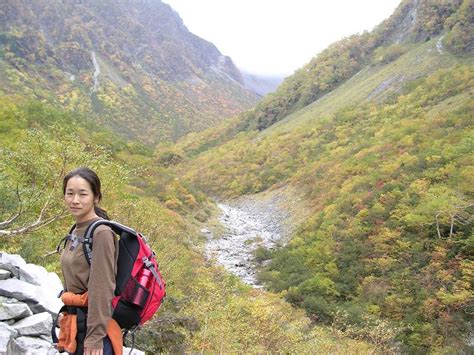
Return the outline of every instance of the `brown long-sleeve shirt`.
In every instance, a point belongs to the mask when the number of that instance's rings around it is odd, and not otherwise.
[[[61,264],[64,281],[64,286],[65,290],[75,293],[82,293],[88,290],[88,309],[87,328],[84,346],[90,348],[99,349],[103,348],[103,339],[106,335],[106,326],[112,315],[111,301],[114,296],[117,259],[118,257],[118,242],[109,226],[100,225],[94,232],[93,239],[93,254],[90,267],[84,255],[83,245],[81,242],[71,251],[72,242],[68,240],[61,256]],[[83,238],[86,228],[98,218],[77,224],[73,234]]]

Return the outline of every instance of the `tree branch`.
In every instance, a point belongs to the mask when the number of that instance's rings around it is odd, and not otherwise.
[[[440,239],[442,238],[441,235],[439,224],[439,216],[441,213],[442,212],[438,212],[435,216],[436,220],[436,225],[438,237]]]
[[[0,228],[4,228],[13,223],[21,214],[21,212],[18,212],[18,213],[14,215],[10,218],[1,222],[0,223]]]
[[[41,219],[41,216],[33,223],[29,225],[12,230],[0,230],[0,235],[10,237],[31,232],[50,224],[53,222],[62,218],[66,215],[65,211],[62,211],[62,212],[56,215],[46,219]]]
[[[52,189],[43,206],[36,220],[24,226],[14,229],[6,230],[8,229],[0,229],[0,236],[6,236],[10,237],[31,232],[47,225],[65,216],[66,211],[64,209],[60,212],[51,217],[45,218],[44,217],[45,212],[49,209],[51,201],[52,201],[55,189]],[[19,216],[15,216],[14,215],[15,219]],[[6,224],[7,227],[9,224]]]
[[[450,220],[449,226],[450,225],[449,238],[453,237],[454,231],[454,227],[455,223],[457,223],[464,226],[469,224],[474,221],[474,216],[470,212],[466,211],[469,208],[473,207],[474,203],[468,203],[463,205],[454,206],[453,209],[447,210],[437,211],[436,215],[435,215],[438,238],[442,239],[440,228],[440,222],[439,217],[443,214],[449,214]]]
[[[18,212],[8,219],[4,220],[5,221],[0,222],[0,228],[4,228],[13,223],[22,213],[22,202],[19,191],[18,185],[17,183],[16,194],[19,204],[19,208]]]
[[[450,229],[449,238],[451,238],[453,233],[454,227],[454,214],[451,214],[451,222]]]

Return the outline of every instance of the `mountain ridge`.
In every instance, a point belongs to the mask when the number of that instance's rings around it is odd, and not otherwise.
[[[240,132],[264,131],[281,120],[289,121],[292,113],[304,109],[319,99],[330,95],[347,81],[365,70],[376,69],[390,64],[418,45],[422,45],[427,41],[437,41],[435,47],[426,50],[438,50],[439,43],[449,53],[468,60],[474,49],[474,5],[467,1],[440,4],[422,0],[403,0],[389,18],[383,21],[370,32],[354,35],[334,43],[317,55],[307,64],[285,79],[276,91],[265,96],[255,107],[243,113],[240,117],[199,134],[192,139],[182,139],[176,146],[194,156],[195,150],[199,152],[229,140]],[[378,96],[384,97],[383,85],[389,89],[392,83],[399,91],[409,78],[401,78],[397,81],[380,83]],[[436,63],[432,68],[426,68],[421,76],[438,67]],[[409,77],[413,79],[418,77],[414,69]],[[205,143],[202,147],[198,142],[207,140],[213,144]],[[413,58],[413,65],[417,65],[418,59]],[[424,26],[427,21],[430,25]]]

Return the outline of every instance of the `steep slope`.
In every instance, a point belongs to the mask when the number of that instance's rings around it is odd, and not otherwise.
[[[414,43],[419,44],[439,36],[444,32],[447,38],[444,42],[453,52],[462,53],[470,53],[473,48],[473,4],[469,1],[440,2],[432,1],[405,0],[399,6],[391,17],[383,22],[370,33],[365,33],[352,36],[330,46],[292,76],[275,93],[259,103],[250,118],[250,126],[263,130],[292,113],[319,99],[341,85],[369,64],[376,62],[387,63],[395,59],[407,51],[406,46]],[[443,44],[442,37],[439,45]]]
[[[178,15],[167,5],[158,0],[114,1],[12,1],[2,1],[0,8],[0,68],[3,93],[20,93],[42,100],[46,99],[71,110],[76,110],[86,113],[102,123],[129,137],[139,138],[148,143],[177,138],[187,132],[201,130],[254,104],[258,96],[244,88],[241,74],[229,58],[222,55],[215,46],[189,32]]]
[[[157,152],[157,162],[174,164],[185,179],[214,196],[231,197],[268,190],[281,194],[296,189],[303,193],[306,204],[312,206],[310,217],[301,224],[286,247],[271,254],[270,264],[260,276],[271,290],[284,293],[289,301],[306,309],[313,318],[354,330],[354,336],[378,340],[389,334],[396,334],[392,341],[402,341],[401,350],[409,352],[445,351],[470,351],[468,337],[472,312],[473,233],[473,152],[474,62],[472,55],[473,24],[473,6],[471,1],[456,2],[404,1],[392,16],[372,33],[350,38],[335,44],[319,55],[306,67],[284,82],[274,95],[269,95],[253,110],[228,123],[207,131],[186,137],[168,151],[162,149]],[[367,46],[382,29],[384,34],[376,45]],[[378,321],[387,321],[391,325],[382,329]],[[171,163],[164,158],[172,153],[175,158]],[[289,185],[293,189],[280,189]]]

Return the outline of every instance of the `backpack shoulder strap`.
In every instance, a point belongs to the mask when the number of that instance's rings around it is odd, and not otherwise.
[[[101,225],[106,225],[110,227],[117,235],[121,236],[125,232],[133,235],[137,235],[137,232],[134,230],[117,222],[108,220],[101,219],[91,223],[87,228],[84,234],[84,243],[83,241],[84,254],[89,265],[91,264],[93,239],[94,231]]]
[[[72,233],[74,230],[76,226],[76,224],[74,224],[70,229],[69,233],[63,238],[61,239],[56,248],[56,252],[59,253],[63,248],[64,250],[67,240],[71,240]],[[61,246],[62,244],[62,248],[61,250]]]

